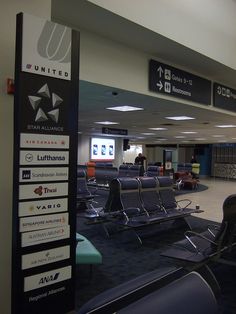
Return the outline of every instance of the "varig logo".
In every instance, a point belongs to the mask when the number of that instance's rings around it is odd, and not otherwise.
[[[40,56],[49,60],[56,61],[62,63],[66,63],[70,62],[71,46],[71,33],[69,28],[65,26],[57,24],[52,23],[48,21],[46,21],[38,41],[37,50]]]
[[[59,118],[59,109],[58,107],[63,101],[64,100],[55,93],[50,94],[49,88],[47,84],[45,84],[35,93],[38,95],[30,95],[28,96],[29,102],[35,113],[35,122],[41,122],[46,121],[49,119],[57,123]],[[50,108],[46,113],[43,109],[43,107],[48,107]]]
[[[48,283],[49,282],[56,281],[58,278],[60,273],[58,271],[56,274],[43,277],[39,280],[39,285],[42,284]]]

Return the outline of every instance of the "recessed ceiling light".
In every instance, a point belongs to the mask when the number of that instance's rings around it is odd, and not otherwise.
[[[108,107],[105,109],[112,110],[120,111],[124,112],[129,111],[133,111],[144,110],[144,108],[137,107],[131,106],[117,106],[113,107]]]
[[[186,134],[196,134],[198,132],[192,131],[184,131],[179,133]]]
[[[217,125],[214,127],[223,128],[235,128],[236,126],[236,125],[231,125],[233,124],[229,125]]]
[[[105,121],[102,121],[98,122],[93,122],[97,124],[107,125],[111,125],[120,124],[117,122]]]
[[[191,120],[195,119],[195,118],[187,116],[173,116],[171,117],[164,117],[167,119],[179,121],[187,120]]]
[[[158,127],[156,128],[149,128],[150,130],[154,130],[158,131],[167,130],[167,128]]]

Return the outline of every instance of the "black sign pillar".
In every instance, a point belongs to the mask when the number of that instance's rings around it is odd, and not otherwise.
[[[21,13],[17,15],[15,81],[14,118],[14,141],[13,232],[12,269],[12,313],[34,314],[39,313],[65,313],[74,309],[75,293],[76,198],[77,142],[78,118],[79,54],[79,33],[74,31],[67,27],[29,15]]]

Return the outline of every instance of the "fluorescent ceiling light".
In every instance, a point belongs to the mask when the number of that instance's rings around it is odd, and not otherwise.
[[[156,128],[150,128],[148,129],[158,131],[167,130],[167,128],[158,127]]]
[[[173,136],[176,138],[183,139],[181,138],[186,138],[186,136]]]
[[[140,133],[143,135],[148,135],[146,136],[151,135],[155,135],[155,133]]]
[[[191,120],[195,119],[195,118],[187,116],[174,116],[172,117],[164,117],[167,119],[179,121],[187,120]]]
[[[235,128],[236,126],[236,125],[217,125],[214,127],[223,128]]]
[[[98,122],[93,122],[97,124],[107,125],[111,125],[120,124],[117,122],[105,121],[102,121]]]
[[[144,110],[144,108],[137,107],[131,106],[118,106],[114,107],[108,107],[105,109],[112,110],[120,111],[124,112],[129,111],[133,111]]]
[[[192,131],[184,131],[180,133],[184,134],[196,134],[198,132]]]
[[[212,137],[219,138],[224,137],[224,135],[212,135]]]
[[[166,141],[168,139],[164,138],[159,138],[158,141]]]
[[[206,138],[196,138],[194,139],[198,141],[199,139],[199,141],[206,140]]]

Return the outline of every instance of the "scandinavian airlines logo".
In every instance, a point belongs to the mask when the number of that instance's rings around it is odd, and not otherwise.
[[[32,107],[35,113],[35,122],[43,122],[49,120],[49,119],[57,123],[59,118],[59,110],[58,106],[63,102],[63,99],[55,93],[54,92],[50,93],[49,88],[47,84],[44,84],[36,93],[36,95],[29,95],[28,97],[30,106]],[[52,107],[46,113],[43,109],[44,105],[46,107]]]

